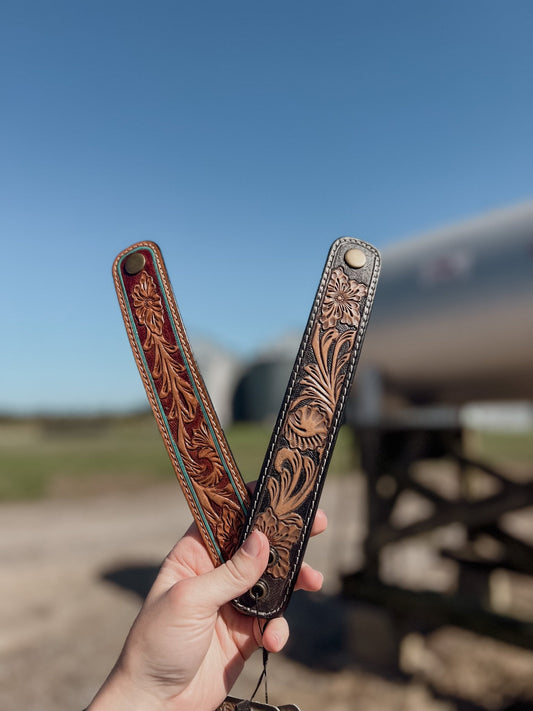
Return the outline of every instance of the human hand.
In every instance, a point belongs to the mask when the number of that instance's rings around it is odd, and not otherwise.
[[[252,532],[243,545],[226,564],[215,569],[194,524],[167,556],[139,614],[131,629],[119,659],[107,680],[89,707],[88,711],[212,711],[224,700],[242,670],[245,662],[259,645],[271,652],[281,651],[287,640],[289,632],[285,617],[272,619],[261,634],[258,619],[241,614],[231,605],[231,601],[253,586],[267,567],[269,551],[268,539],[258,531]],[[296,587],[310,591],[320,590],[322,574],[305,564],[301,568]],[[316,516],[311,536],[321,532],[328,526],[325,514],[319,510]]]

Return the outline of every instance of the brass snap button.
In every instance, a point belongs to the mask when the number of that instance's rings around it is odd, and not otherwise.
[[[362,268],[366,263],[366,257],[365,253],[361,250],[356,248],[352,248],[346,252],[344,257],[346,264],[352,268]]]
[[[260,600],[266,596],[268,592],[268,587],[265,581],[264,582],[261,578],[249,591],[252,598],[256,601]]]
[[[140,252],[133,252],[125,259],[124,266],[125,270],[128,274],[132,276],[140,272],[144,268],[146,261],[145,256]]]

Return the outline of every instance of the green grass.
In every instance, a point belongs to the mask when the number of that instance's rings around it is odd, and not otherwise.
[[[175,476],[152,415],[144,413],[126,417],[76,418],[0,419],[0,500],[30,499],[51,496],[83,495],[114,490],[130,490],[162,481],[173,481]],[[239,423],[228,429],[227,438],[245,481],[257,479],[271,435],[271,427],[263,424]],[[495,464],[533,462],[533,433],[517,434],[474,433],[472,454]],[[358,456],[352,433],[346,428],[341,428],[329,471],[331,475],[345,474],[358,468]]]
[[[79,495],[146,486],[161,481],[173,481],[175,476],[154,420],[150,413],[117,418],[76,418],[4,419],[0,421],[0,500],[31,499],[53,496]],[[257,478],[271,434],[271,429],[268,425],[238,424],[228,429],[227,437],[243,477],[248,481]],[[339,473],[354,469],[354,457],[350,433],[341,431],[330,470]]]
[[[169,460],[151,416],[133,416],[125,418],[72,419],[68,420],[47,419],[6,423],[0,424],[0,499],[37,498],[57,493],[82,493],[125,486],[130,482],[136,485],[161,480],[173,474]]]
[[[533,432],[499,433],[478,432],[475,436],[475,448],[483,458],[493,462],[496,464],[510,462],[524,464],[530,463],[533,469]]]
[[[227,433],[228,441],[233,452],[243,477],[247,481],[251,481],[256,479],[260,471],[272,432],[272,427],[253,423],[239,423],[230,428]],[[354,470],[357,466],[357,451],[353,443],[353,436],[347,428],[341,428],[333,454],[329,470],[329,474],[344,474]]]

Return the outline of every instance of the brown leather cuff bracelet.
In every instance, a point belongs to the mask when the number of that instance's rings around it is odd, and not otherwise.
[[[239,542],[249,504],[249,495],[238,470],[195,362],[171,288],[160,250],[153,242],[142,242],[128,248],[119,254],[113,265],[114,282],[131,347],[156,420],[175,471],[213,563],[217,565],[231,557]]]
[[[233,604],[244,613],[268,618],[283,614],[298,576],[326,474],[369,319],[380,268],[380,255],[372,246],[353,238],[341,238],[332,245],[250,508],[249,495],[232,456],[193,357],[159,249],[151,242],[138,243],[120,253],[113,266],[115,285],[132,350],[162,436],[178,478],[206,546],[215,565],[228,559],[253,528],[263,530],[272,545],[268,568],[256,585]],[[244,522],[248,509],[250,513],[245,529]]]
[[[371,246],[353,238],[340,238],[331,248],[255,492],[250,513],[244,533],[244,538],[255,528],[265,532],[271,544],[271,554],[268,568],[256,585],[233,604],[242,612],[268,618],[282,614],[288,602],[300,569],[320,495],[358,360],[370,313],[380,268],[380,254]]]

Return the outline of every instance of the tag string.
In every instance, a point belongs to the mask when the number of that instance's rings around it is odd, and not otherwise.
[[[269,704],[268,694],[267,671],[267,665],[269,656],[269,652],[262,646],[263,668],[256,686],[250,698],[252,702],[262,683],[264,682],[265,699],[265,703]],[[263,627],[261,624],[262,620],[258,615],[257,619],[260,633],[262,638],[269,620],[263,622]]]

